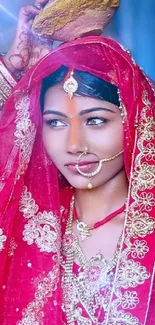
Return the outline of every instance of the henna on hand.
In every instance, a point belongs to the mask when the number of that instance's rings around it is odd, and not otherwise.
[[[8,52],[4,57],[4,61],[8,68],[14,75],[19,80],[25,72],[40,59],[47,54],[52,50],[52,43],[48,45],[46,41],[39,38],[36,35],[32,34],[31,28],[34,17],[41,11],[34,5],[24,7],[20,10],[19,21],[15,38]],[[48,0],[36,0],[35,5],[40,4],[43,8],[47,4]]]
[[[40,39],[33,41],[33,45],[31,46],[31,50],[29,62],[27,68],[26,66],[26,70],[30,68],[35,64],[42,58],[48,54],[50,53],[53,48],[53,42],[48,43]]]
[[[7,54],[5,55],[4,60],[6,64],[10,71],[14,74],[18,73],[26,67],[28,63],[29,59],[29,48],[30,28],[32,24],[32,18],[34,18],[40,11],[39,9],[34,6],[26,6],[20,10],[19,21],[15,38]]]

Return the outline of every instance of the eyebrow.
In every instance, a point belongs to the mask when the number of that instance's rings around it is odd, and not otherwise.
[[[98,111],[107,111],[115,114],[116,113],[112,110],[107,108],[97,107],[95,108],[93,108],[82,110],[79,115],[82,116],[91,112]],[[69,117],[65,114],[59,111],[51,110],[47,110],[42,114],[45,115],[52,114],[61,116],[62,117],[68,118]]]

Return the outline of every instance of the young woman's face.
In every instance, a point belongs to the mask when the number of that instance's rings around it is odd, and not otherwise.
[[[70,185],[78,189],[86,189],[89,181],[88,178],[79,174],[75,166],[78,158],[81,153],[88,149],[87,155],[83,155],[80,161],[83,165],[79,168],[84,172],[90,173],[97,168],[100,159],[109,158],[123,150],[123,127],[119,108],[111,103],[99,99],[95,99],[88,97],[84,97],[75,95],[71,101],[74,109],[74,117],[70,116],[68,106],[69,101],[68,96],[64,91],[61,84],[60,84],[49,89],[48,90],[45,96],[43,118],[43,141],[46,149],[50,157],[58,169],[66,179]],[[111,161],[103,163],[101,171],[90,180],[94,188],[102,185],[112,179],[124,168],[123,155],[120,156]]]

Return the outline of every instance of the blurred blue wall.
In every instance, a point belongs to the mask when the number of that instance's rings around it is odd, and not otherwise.
[[[105,29],[104,34],[106,36],[112,37],[120,43],[126,48],[130,50],[132,54],[136,61],[142,68],[151,78],[155,80],[155,0],[120,0],[120,6],[108,27]],[[0,4],[6,7],[9,13],[6,13],[0,9],[0,52],[7,51],[13,37],[15,31],[19,8],[23,5],[33,3],[33,0],[0,0]]]
[[[155,80],[155,0],[120,0],[120,7],[117,11],[113,19],[109,25],[106,29],[104,33],[105,36],[109,36],[115,39],[131,51],[132,56],[134,57],[136,61],[142,68],[151,78]]]

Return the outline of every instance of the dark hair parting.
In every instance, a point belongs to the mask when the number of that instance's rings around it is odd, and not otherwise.
[[[78,88],[76,92],[78,94],[82,96],[92,97],[95,98],[107,101],[118,106],[120,106],[119,98],[118,93],[118,88],[114,85],[106,81],[87,72],[85,72],[78,70],[74,70],[74,76],[78,83]],[[42,88],[41,92],[40,101],[42,111],[43,111],[44,103],[44,98],[46,93],[49,88],[54,86],[63,81],[65,78],[68,72],[68,67],[62,65],[58,70],[51,74],[42,81]]]

